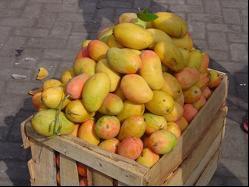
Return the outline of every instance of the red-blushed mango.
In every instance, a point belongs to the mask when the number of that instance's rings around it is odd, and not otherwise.
[[[97,73],[87,80],[83,88],[82,96],[82,100],[85,107],[89,112],[95,112],[99,110],[102,105],[105,98],[108,94],[110,90],[110,80],[108,76],[104,73]]]
[[[120,23],[114,27],[114,35],[117,41],[122,45],[128,48],[140,50],[148,48],[152,43],[153,42],[153,38],[150,32],[149,32],[145,29],[135,24],[131,23]]]
[[[183,106],[175,102],[174,108],[173,109],[169,114],[165,115],[165,117],[168,123],[169,122],[174,122],[181,118],[183,115]]]
[[[158,154],[155,153],[148,148],[144,148],[146,149],[143,149],[142,153],[136,161],[142,165],[146,167],[150,168],[156,163],[157,163],[160,158]]]
[[[122,140],[128,137],[135,137],[140,138],[144,135],[146,127],[146,124],[144,120],[143,116],[132,116],[128,118],[127,118],[123,123],[120,130],[118,137],[119,140]]]
[[[200,77],[200,74],[198,70],[194,68],[192,68],[186,67],[188,68],[184,68],[181,72],[175,74],[176,79],[177,79],[180,84],[182,88],[182,89],[186,89],[190,88],[199,81]]]
[[[107,53],[107,59],[108,63],[113,70],[119,73],[126,74],[132,74],[137,72],[141,66],[142,63],[140,58],[138,53],[137,55],[133,50],[129,49],[110,48]]]
[[[128,118],[132,116],[136,116],[143,115],[145,108],[144,104],[137,104],[132,102],[128,100],[125,100],[124,103],[123,109],[117,116],[120,121],[123,121]]]
[[[168,131],[164,130],[160,130],[155,132],[149,137],[149,148],[154,152],[158,154],[165,154],[170,152],[175,147],[177,143],[177,139],[175,135]]]
[[[202,64],[201,62],[200,71],[202,73],[208,72],[209,63],[210,63],[209,55],[207,53],[203,53]]]
[[[105,140],[100,143],[99,146],[100,148],[112,153],[117,153],[117,149],[119,142],[119,140],[115,138],[113,138],[111,139]]]
[[[78,132],[78,137],[83,140],[89,143],[94,145],[98,145],[100,142],[99,138],[96,135],[94,129],[94,125],[95,125],[93,120],[91,119],[89,120],[88,120],[81,125]]]
[[[144,79],[140,76],[136,74],[130,74],[124,76],[121,81],[121,88],[126,98],[131,101],[135,103],[142,104],[149,102],[153,97],[153,93],[152,91]]]
[[[184,100],[184,96],[183,92],[180,96],[175,99],[175,102],[181,105],[182,106],[183,106],[185,102]]]
[[[82,58],[89,57],[89,53],[88,52],[87,47],[82,47],[84,48],[81,48],[77,55],[76,54],[75,60]]]
[[[64,85],[65,85],[74,77],[74,73],[73,69],[67,69],[69,70],[65,70],[62,74],[60,79],[63,84]]]
[[[209,74],[207,73],[202,73],[201,75],[200,73],[200,77],[199,81],[194,85],[200,88],[201,89],[202,89],[208,86],[210,79],[209,78]]]
[[[184,36],[188,31],[187,23],[180,17],[173,13],[167,12],[159,12],[155,14],[159,17],[152,22],[153,26],[154,27],[163,31],[172,37],[176,38],[180,38]]]
[[[206,103],[207,102],[205,97],[202,95],[199,100],[194,103],[193,104],[194,107],[198,110],[200,110]]]
[[[126,100],[126,99],[122,90],[120,86],[120,83],[119,85],[115,91],[114,94],[118,96],[124,101]]]
[[[165,115],[170,113],[174,108],[175,103],[173,98],[168,94],[162,91],[153,91],[153,98],[149,102],[145,104],[147,110],[154,114],[159,115]]]
[[[189,62],[188,63],[188,67],[192,68],[196,68],[199,72],[200,71],[201,65],[203,61],[203,55],[201,51],[197,50],[194,50],[190,52]]]
[[[118,48],[124,48],[115,38],[112,34],[107,41],[107,43],[106,41],[107,45],[111,48],[115,48],[113,47]]]
[[[88,74],[82,73],[84,74],[81,74],[75,77],[69,81],[66,87],[66,92],[68,96],[69,94],[70,98],[75,99],[80,99],[82,95],[82,91],[84,86],[86,82],[89,78],[90,76]]]
[[[144,118],[146,125],[146,134],[149,135],[150,135],[155,132],[164,128],[165,128],[166,125],[167,127],[167,122],[165,118],[162,116],[157,115],[150,113],[146,113],[144,114]]]
[[[208,88],[210,87],[207,87],[203,89],[202,94],[207,100],[212,94],[212,91]]]
[[[120,75],[111,69],[106,59],[103,59],[99,61],[96,66],[96,73],[106,73],[108,76],[111,82],[111,85],[110,92],[112,92],[116,90],[118,85],[120,81]]]
[[[91,41],[88,45],[88,47],[87,47],[90,58],[91,58],[96,61],[98,61],[106,57],[106,54],[109,48],[107,44],[99,40],[95,40]]]
[[[42,92],[38,92],[32,96],[32,103],[33,107],[37,110],[41,110],[39,109],[44,108],[45,110],[46,106],[42,103]]]
[[[57,110],[53,109],[49,109],[41,111],[40,111],[34,115],[34,116],[31,120],[32,128],[39,134],[43,136],[49,137],[55,135],[67,135],[71,134],[74,129],[74,123],[73,123],[66,118],[63,112],[58,113]],[[55,120],[57,115],[58,118],[56,118],[59,120]]]
[[[196,86],[194,86],[190,88],[189,89],[184,91],[184,99],[185,103],[190,104],[192,104],[198,101],[200,98],[202,94],[202,92],[200,88]]]
[[[118,154],[125,157],[130,159],[135,160],[141,155],[143,148],[143,141],[142,143],[141,139],[133,137],[128,137],[130,138],[126,138],[119,143],[118,148]]]
[[[198,110],[194,108],[195,107],[191,104],[185,104],[184,107],[184,112],[183,117],[190,123],[194,118],[197,114],[198,112]]]
[[[100,109],[99,110],[100,113],[108,115],[116,115],[120,113],[123,109],[123,103],[122,99],[118,96],[114,94],[110,93],[109,93],[104,100],[104,101]]]
[[[177,124],[173,122],[169,122],[166,129],[164,129],[170,132],[175,135],[177,139],[180,138],[181,134],[181,129]]]
[[[182,95],[183,94],[181,86],[175,77],[169,73],[164,72],[163,75],[164,79],[164,83],[162,89],[160,89],[170,95],[175,99]]]
[[[77,169],[79,176],[83,177],[87,177],[87,170],[86,166],[80,163],[77,163]]]
[[[105,43],[107,43],[107,42],[112,35],[113,33],[113,26],[109,27],[103,29],[98,33],[97,38],[99,40]]]
[[[175,122],[180,128],[182,133],[186,128],[187,128],[189,124],[187,120],[183,117],[181,118],[177,121]]]
[[[81,75],[79,74],[85,73],[89,75],[90,76],[94,75],[95,73],[96,62],[93,60],[87,57],[83,57],[85,58],[79,58],[75,61],[73,66],[74,72],[77,75]]]
[[[68,105],[66,106],[65,113],[67,118],[71,121],[75,123],[81,123],[91,118],[91,116],[87,111],[83,105],[81,100],[72,100],[74,101],[70,101]]]
[[[62,82],[58,81],[60,80],[52,79],[47,79],[49,80],[45,80],[43,83],[42,89],[45,90],[49,88],[55,87],[59,87],[63,85]]]
[[[165,65],[171,70],[175,72],[178,72],[182,70],[185,66],[184,59],[182,54],[179,48],[178,48],[171,42],[162,41],[162,42],[157,43],[154,49],[154,50],[160,58],[160,59],[164,65]]]
[[[173,43],[179,48],[188,49],[186,50],[191,50],[193,47],[193,41],[189,33],[185,34],[182,38],[171,38],[173,39]]]
[[[120,130],[120,123],[117,117],[113,116],[101,116],[103,117],[99,118],[95,125],[95,132],[98,137],[105,140],[113,138],[117,136]]]
[[[173,42],[170,36],[169,36],[164,32],[158,29],[153,28],[150,28],[146,30],[149,31],[151,34],[153,38],[153,42],[149,48],[153,49],[158,42],[164,41],[169,42]]]
[[[156,90],[160,90],[162,87],[164,83],[164,78],[162,72],[162,67],[160,59],[156,53],[152,51],[148,50],[144,50],[141,55],[142,65],[140,70],[140,74],[144,79],[150,87],[151,89]]]
[[[214,70],[210,70],[209,73],[209,80],[210,78],[209,85],[208,83],[209,88],[214,89],[219,86],[222,80],[221,76],[218,72]]]
[[[87,49],[88,44],[93,40],[83,40],[81,44],[81,47],[82,49],[85,48]]]

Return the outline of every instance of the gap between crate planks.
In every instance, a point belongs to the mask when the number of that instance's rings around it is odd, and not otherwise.
[[[54,157],[54,152],[60,152],[62,159],[59,164],[64,165],[60,171],[62,177],[61,181],[61,185],[79,185],[79,182],[76,165],[76,161],[81,163],[89,167],[88,174],[89,185],[175,185],[207,185],[214,173],[216,169],[219,156],[219,151],[224,134],[225,120],[227,113],[227,107],[223,107],[228,94],[228,78],[224,73],[219,72],[223,78],[222,83],[213,93],[206,104],[191,123],[180,138],[177,145],[172,152],[163,156],[153,167],[149,169],[133,161],[112,153],[107,152],[95,146],[89,144],[77,138],[69,136],[59,136],[52,138],[46,138],[38,135],[32,129],[30,121],[31,117],[24,121],[21,126],[21,130],[24,148],[31,147],[32,158],[28,163],[31,180],[31,185],[56,185],[56,173]]]

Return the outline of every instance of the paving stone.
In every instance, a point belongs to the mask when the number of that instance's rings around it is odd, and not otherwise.
[[[26,41],[26,38],[24,37],[12,36],[14,37],[9,37],[5,44],[4,45],[1,49],[0,54],[0,56],[11,57],[15,56],[16,54],[16,50],[23,49],[24,45]]]
[[[57,14],[55,13],[48,13],[40,15],[39,19],[38,19],[36,24],[35,26],[39,28],[51,28],[54,24],[57,18]]]
[[[24,7],[27,1],[28,0],[11,0],[9,4],[10,9],[11,8],[18,9]]]
[[[65,49],[45,49],[44,54],[44,58],[48,59],[57,60],[69,60],[67,61],[72,62],[76,55],[78,51],[79,50]]]
[[[0,155],[0,160],[6,160],[4,159],[19,161],[26,161],[26,156],[27,156],[26,152],[21,146],[21,144],[17,143],[8,143],[0,142],[0,149],[3,150]]]
[[[193,40],[194,42],[195,47],[204,51],[205,51],[209,48],[208,47],[206,40],[197,40],[195,39]]]
[[[14,18],[10,17],[8,18],[4,18],[0,20],[0,25],[9,26],[21,27],[25,26],[28,27],[33,26],[35,20],[34,19],[24,18]]]
[[[231,54],[232,56],[232,60],[240,62],[238,61],[247,61],[248,59],[248,50],[246,46],[247,45],[241,44],[231,44],[230,47]]]
[[[205,39],[206,37],[205,24],[200,22],[189,22],[189,32],[190,32],[193,39]]]
[[[21,16],[22,12],[22,10],[16,9],[1,9],[0,14],[0,18],[16,17],[17,17]]]
[[[218,0],[211,0],[213,1],[207,0],[209,1],[205,0],[202,2],[204,3],[205,11],[206,12],[210,14],[214,14],[217,15],[221,14],[221,10],[220,3]]]
[[[127,8],[131,8],[132,6],[132,2],[133,4],[132,0],[121,1],[111,0],[103,0],[105,1],[100,1],[98,5],[98,8],[104,8],[108,7],[108,8],[112,7],[116,8],[118,7]]]
[[[31,3],[26,6],[22,15],[23,17],[32,18],[38,18],[40,16],[42,9],[43,5],[41,4],[36,4],[38,3],[32,4]]]
[[[235,24],[240,25],[242,23],[240,13],[238,10],[234,9],[223,9],[223,11],[225,23],[230,24]]]
[[[73,35],[69,37],[67,45],[67,48],[72,48],[79,49],[83,40],[87,39],[87,34],[80,34],[76,35]]]
[[[60,63],[61,62],[53,60],[49,60],[43,59],[45,60],[41,60],[37,65],[37,70],[39,67],[43,67],[47,69],[49,73],[48,79],[49,78],[53,78],[55,73],[57,70],[57,68]],[[37,72],[33,72],[33,75],[32,76],[34,81],[36,78],[36,76]]]
[[[192,22],[195,21],[199,21],[211,23],[223,23],[223,19],[222,15],[215,15],[203,13],[188,13],[188,21]]]
[[[96,15],[95,20],[100,21],[104,19],[107,19],[111,21],[109,22],[113,22],[115,18],[114,17],[114,13],[115,9],[111,8],[104,8],[97,10],[97,11]]]
[[[72,27],[72,23],[68,22],[64,23],[65,22],[56,22],[51,31],[49,37],[54,38],[58,38],[67,39],[69,35],[71,32]]]
[[[202,1],[198,0],[187,0],[186,4],[187,2],[187,4],[196,5],[200,5],[201,6],[202,5]]]
[[[212,31],[228,32],[239,33],[241,33],[242,29],[241,30],[241,26],[235,25],[219,24],[209,23],[206,26],[207,30]]]
[[[141,8],[141,9],[145,8],[150,7],[151,3],[151,0],[141,0],[143,1],[139,0],[135,0],[134,3],[134,8]]]
[[[220,62],[221,61],[228,60],[229,58],[229,54],[227,52],[215,50],[210,50],[209,48],[208,52],[209,56],[214,59]]]
[[[6,83],[7,87],[6,85],[6,93],[11,94],[24,95],[28,93],[28,91],[29,91],[40,86],[40,84],[37,80],[37,82],[24,81],[20,80],[11,80]]]
[[[248,1],[244,0],[235,0],[237,1],[231,0],[222,0],[221,3],[223,6],[224,7],[234,8],[238,8],[247,9],[248,7]]]
[[[154,0],[155,3],[162,4],[169,4],[170,5],[175,4],[178,5],[176,4],[180,5],[184,5],[185,4],[185,0]]]
[[[237,73],[239,72],[244,73],[248,72],[248,69],[246,68],[249,66],[243,63],[240,63],[227,61],[219,60],[219,64],[223,66],[226,70],[232,74]]]
[[[21,36],[37,37],[46,37],[48,35],[49,31],[50,30],[45,29],[33,28],[16,28],[14,32],[14,35]]]
[[[228,33],[228,37],[230,42],[243,43],[248,43],[248,35],[244,34],[239,33],[241,34],[230,33],[229,35]]]
[[[209,46],[211,49],[224,50],[224,51],[228,50],[228,44],[226,39],[226,35],[224,33],[218,32],[209,32],[208,35],[208,42]]]
[[[66,40],[64,39],[48,38],[30,38],[30,39],[27,44],[28,47],[39,48],[65,48],[66,42]]]
[[[87,14],[89,15],[84,17],[84,19],[81,13],[70,13],[62,12],[64,13],[59,13],[57,20],[57,21],[72,22],[79,22],[81,23],[85,21],[85,19],[89,20],[90,19],[93,17],[93,14]]]
[[[199,13],[203,12],[203,8],[202,6],[190,5],[170,5],[170,10],[177,13],[180,12],[188,12],[195,13]]]

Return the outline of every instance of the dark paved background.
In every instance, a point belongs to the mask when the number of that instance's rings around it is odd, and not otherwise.
[[[71,66],[74,57],[79,49],[81,41],[85,38],[95,38],[96,32],[101,28],[115,21],[118,15],[123,12],[136,11],[138,7],[150,7],[152,11],[171,10],[186,18],[190,26],[190,31],[198,47],[208,52],[213,59],[212,66],[217,69],[228,73],[230,80],[230,89],[228,102],[229,106],[229,118],[227,126],[227,132],[219,167],[210,185],[248,185],[248,136],[240,130],[240,126],[243,116],[247,113],[248,107],[248,10],[248,0],[80,0],[0,0],[0,127],[0,185],[27,185],[29,178],[26,165],[28,154],[22,150],[19,129],[20,122],[33,113],[31,101],[27,95],[27,91],[41,84],[34,79],[38,67],[43,66],[49,69],[51,77],[57,77],[64,68]],[[14,74],[21,75],[21,78]]]

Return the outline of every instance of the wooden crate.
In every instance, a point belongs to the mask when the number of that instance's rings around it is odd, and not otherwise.
[[[54,156],[55,152],[59,152],[61,158],[60,163],[61,167],[60,171],[61,181],[61,185],[79,185],[79,180],[76,166],[76,162],[82,163],[88,167],[88,184],[97,186],[104,185],[114,186],[131,185],[161,185],[165,186],[176,185],[207,185],[215,172],[217,166],[220,150],[221,143],[224,137],[227,109],[224,104],[227,97],[228,83],[227,76],[223,74],[223,79],[221,84],[214,92],[205,105],[179,139],[176,147],[169,154],[163,155],[159,161],[151,168],[149,169],[133,161],[116,154],[110,153],[77,138],[70,136],[59,136],[52,138],[47,138],[40,136],[33,131],[31,127],[30,118],[22,123],[21,128],[24,148],[31,148],[32,158],[28,163],[31,180],[31,185],[56,185],[56,173]]]

